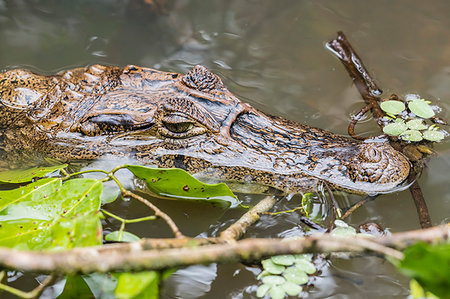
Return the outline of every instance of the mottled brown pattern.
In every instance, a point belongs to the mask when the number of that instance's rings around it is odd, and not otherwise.
[[[186,75],[133,66],[122,68],[98,65],[70,70],[51,76],[38,75],[22,69],[11,70],[0,74],[0,157],[4,164],[15,166],[19,161],[45,157],[55,158],[62,161],[89,160],[105,156],[120,158],[134,158],[144,164],[152,164],[161,167],[181,167],[197,175],[243,183],[256,183],[276,188],[285,192],[309,191],[315,188],[320,181],[325,181],[337,188],[354,192],[371,194],[390,191],[403,182],[409,173],[410,167],[408,160],[382,140],[357,141],[322,130],[277,117],[265,114],[242,102],[229,92],[218,77],[202,66],[196,66]]]

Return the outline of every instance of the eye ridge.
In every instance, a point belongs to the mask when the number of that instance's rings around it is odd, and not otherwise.
[[[81,122],[79,126],[72,130],[85,134],[89,136],[104,135],[148,129],[154,126],[154,122],[146,121],[137,121],[132,115],[124,114],[97,114],[99,115],[92,116],[85,120]]]

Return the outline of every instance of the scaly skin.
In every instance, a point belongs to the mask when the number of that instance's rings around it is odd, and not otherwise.
[[[11,70],[0,74],[0,158],[11,163],[38,156],[55,158],[62,161],[89,160],[107,156],[133,158],[145,164],[152,164],[161,167],[181,167],[192,173],[239,182],[252,182],[276,188],[285,192],[311,191],[321,181],[326,181],[336,188],[358,193],[375,194],[392,190],[405,180],[411,168],[407,159],[385,142],[373,140],[360,142],[323,130],[265,114],[242,102],[226,89],[220,78],[201,66],[197,66],[185,75],[132,66],[121,68],[108,66],[94,65],[90,67],[66,71],[53,76],[38,75],[22,69]]]

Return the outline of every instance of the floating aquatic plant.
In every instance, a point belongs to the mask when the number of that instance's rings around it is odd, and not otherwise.
[[[309,276],[317,271],[316,267],[312,262],[312,254],[300,254],[296,255],[284,255],[274,256],[261,262],[264,270],[259,274],[258,279],[262,280],[262,285],[259,286],[256,294],[259,299],[269,294],[272,299],[280,299],[286,296],[297,296],[302,290],[302,286],[308,282]]]
[[[429,119],[435,116],[435,112],[430,104],[432,102],[420,98],[416,95],[407,95],[406,100],[406,106],[404,102],[397,100],[389,100],[383,101],[380,105],[381,109],[386,113],[386,124],[382,131],[389,136],[398,136],[403,140],[410,142],[418,142],[424,139],[429,141],[436,142],[440,141],[445,138],[447,132],[431,124]]]

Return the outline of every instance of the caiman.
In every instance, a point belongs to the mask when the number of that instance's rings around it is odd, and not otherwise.
[[[293,192],[314,190],[320,182],[325,182],[334,188],[359,193],[373,194],[389,192],[404,182],[410,171],[409,161],[383,140],[358,141],[323,130],[264,113],[241,101],[226,88],[219,77],[202,66],[196,66],[186,74],[172,73],[130,65],[123,68],[109,66],[93,65],[86,68],[78,68],[49,76],[36,74],[24,69],[13,69],[0,74],[0,159],[9,163],[38,156],[55,158],[61,161],[91,160],[106,156],[134,158],[143,164],[169,168],[174,167],[182,168],[194,174],[243,183],[255,183],[276,188],[285,192]]]

